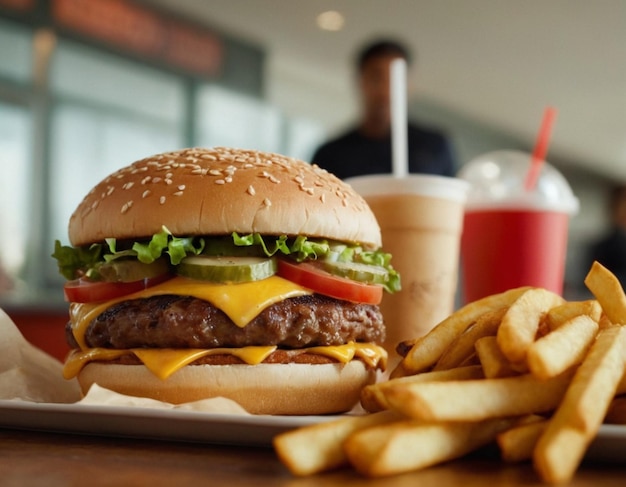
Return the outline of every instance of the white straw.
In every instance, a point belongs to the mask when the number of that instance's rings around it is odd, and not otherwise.
[[[392,142],[392,172],[394,176],[399,178],[406,177],[408,173],[408,154],[407,127],[407,68],[405,59],[397,59],[392,61],[390,70],[391,84],[391,120]]]

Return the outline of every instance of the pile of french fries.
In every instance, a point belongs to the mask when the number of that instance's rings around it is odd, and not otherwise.
[[[570,480],[603,422],[626,423],[626,391],[626,295],[613,273],[595,262],[584,281],[596,299],[587,301],[565,302],[560,296],[541,288],[518,288],[468,304],[443,321],[425,336],[398,346],[403,358],[389,380],[365,387],[361,400],[362,406],[372,414],[350,416],[283,433],[275,438],[274,447],[281,460],[294,475],[309,475],[351,464],[358,472],[370,477],[386,476],[420,469],[459,457],[490,443],[497,442],[504,462],[531,461],[542,481],[554,484]]]

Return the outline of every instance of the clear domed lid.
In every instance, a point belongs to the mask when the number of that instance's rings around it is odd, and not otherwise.
[[[560,172],[547,162],[543,163],[535,188],[526,191],[525,184],[525,179],[531,163],[531,156],[524,152],[508,150],[501,150],[492,152],[479,156],[462,167],[458,174],[459,178],[466,180],[471,185],[466,205],[467,209],[481,209],[498,208],[544,210],[564,212],[574,214],[578,212],[579,203],[567,181]]]

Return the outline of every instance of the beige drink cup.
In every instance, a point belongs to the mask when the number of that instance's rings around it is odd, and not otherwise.
[[[392,357],[399,342],[424,335],[439,322],[453,311],[458,278],[459,250],[464,211],[464,204],[469,185],[464,181],[454,178],[426,175],[410,175],[403,178],[396,178],[390,175],[372,175],[347,179],[348,183],[365,198],[376,217],[381,228],[384,250],[392,254],[392,264],[401,275],[402,290],[394,294],[385,293],[381,306],[387,330],[386,348]]]

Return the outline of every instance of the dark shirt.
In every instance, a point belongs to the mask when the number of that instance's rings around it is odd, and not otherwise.
[[[345,134],[322,145],[313,156],[312,162],[327,170],[342,179],[360,175],[392,173],[392,159],[391,136],[379,139],[375,139],[364,136],[356,128]],[[409,173],[421,173],[448,176],[454,176],[455,168],[451,148],[447,140],[442,134],[410,124],[407,131],[409,168]]]
[[[596,260],[615,274],[623,286],[626,286],[626,231],[616,227],[605,237],[593,245],[590,250],[590,261]]]

